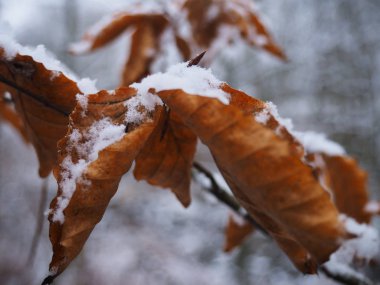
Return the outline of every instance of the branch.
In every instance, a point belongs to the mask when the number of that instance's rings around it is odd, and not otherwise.
[[[231,209],[238,215],[247,221],[252,224],[264,234],[268,236],[268,233],[244,210],[232,195],[231,195],[224,189],[219,185],[214,177],[211,172],[204,167],[198,162],[194,162],[193,167],[197,172],[201,173],[207,177],[210,181],[210,187],[206,187],[203,185],[201,185],[204,189],[213,195],[221,202],[228,206]]]
[[[322,272],[328,277],[335,280],[337,282],[348,285],[375,285],[375,283],[364,276],[360,276],[361,274],[353,274],[346,273],[345,275],[341,275],[335,272],[331,272],[327,267],[322,265],[320,269],[321,273]]]
[[[44,211],[46,207],[47,200],[48,186],[48,178],[45,178],[42,183],[41,189],[40,198],[37,215],[36,226],[34,233],[33,239],[31,244],[28,257],[26,261],[26,265],[29,265],[33,263],[35,256],[35,255],[41,235],[44,223]]]
[[[218,184],[213,174],[198,162],[193,162],[193,169],[199,173],[201,173],[210,180],[210,187],[203,185],[197,181],[203,189],[215,196],[218,200],[224,204],[237,214],[249,222],[258,230],[265,235],[269,237],[269,235],[254,219],[249,213],[245,212],[233,196],[228,193],[225,189]],[[333,272],[328,269],[327,266],[321,265],[320,267],[320,271],[330,278],[339,283],[347,285],[374,285],[374,283],[370,280],[364,276],[359,276],[359,274],[341,274],[337,272]],[[193,176],[194,180],[197,179]]]

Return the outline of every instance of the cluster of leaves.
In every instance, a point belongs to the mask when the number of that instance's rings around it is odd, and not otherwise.
[[[58,183],[58,192],[50,207],[50,239],[53,246],[53,256],[50,268],[52,275],[45,280],[48,284],[61,273],[79,253],[97,223],[101,220],[111,198],[115,195],[121,178],[135,161],[134,176],[151,184],[170,189],[186,208],[191,202],[190,191],[191,173],[197,138],[209,148],[221,173],[238,201],[255,221],[272,237],[300,271],[312,274],[339,246],[341,241],[350,238],[339,218],[340,212],[352,217],[359,222],[369,223],[370,214],[364,210],[368,200],[365,172],[348,156],[308,151],[271,112],[267,104],[223,83],[213,87],[213,92],[226,94],[229,104],[204,93],[191,94],[183,88],[157,88],[153,84],[145,95],[157,102],[151,106],[143,104],[142,94],[132,86],[122,87],[112,91],[102,91],[84,96],[76,81],[67,77],[64,73],[49,69],[31,56],[19,54],[10,57],[5,47],[0,47],[0,76],[1,86],[0,117],[11,123],[36,150],[40,164],[40,176],[46,177],[52,170]],[[92,50],[110,41],[130,26],[134,26],[131,54],[124,73],[123,84],[128,85],[150,73],[151,64],[160,49],[160,38],[166,28],[174,32],[175,43],[185,58],[189,58],[198,47],[211,47],[218,34],[219,25],[232,25],[246,41],[253,44],[250,30],[253,26],[257,34],[265,37],[264,49],[280,57],[284,57],[246,2],[204,1],[200,10],[200,1],[188,0],[180,4],[188,11],[187,15],[194,37],[190,40],[180,36],[176,22],[165,14],[120,13],[96,32],[87,34],[84,39],[89,43],[88,50]],[[252,225],[239,226],[231,220],[228,227],[226,250],[230,250],[241,242],[244,237],[253,231]],[[205,12],[208,6],[216,7],[218,12],[212,17]],[[132,113],[139,114],[139,119],[128,119]],[[256,117],[266,114],[266,120],[259,122]],[[201,69],[190,65],[187,69]],[[156,52],[147,52],[153,48]]]
[[[159,66],[161,70],[154,69],[154,65],[159,65],[158,61],[162,61],[166,57],[168,65],[182,61],[186,61],[194,57],[202,51],[207,50],[207,55],[210,60],[223,48],[239,40],[243,40],[250,45],[258,47],[285,61],[286,56],[276,44],[259,18],[252,1],[242,0],[227,1],[209,0],[202,1],[194,0],[176,0],[162,5],[154,5],[148,9],[143,5],[134,7],[125,12],[121,12],[105,18],[95,25],[86,33],[81,41],[71,45],[71,53],[80,54],[93,51],[109,43],[129,29],[133,30],[130,51],[122,76],[122,85],[127,86],[142,79],[149,74],[163,70],[168,66]],[[171,53],[178,53],[178,57],[170,58],[174,54],[166,55],[166,50],[175,50]]]

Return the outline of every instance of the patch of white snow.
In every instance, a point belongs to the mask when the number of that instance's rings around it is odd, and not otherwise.
[[[143,96],[143,97],[149,93],[149,89],[154,88],[157,92],[165,90],[180,89],[187,93],[197,95],[205,96],[218,99],[220,101],[225,104],[229,104],[229,95],[220,89],[223,82],[215,78],[210,69],[206,69],[196,66],[187,67],[187,63],[181,63],[171,66],[166,73],[156,73],[145,78],[139,83],[132,84],[131,87],[137,89],[138,93]]]

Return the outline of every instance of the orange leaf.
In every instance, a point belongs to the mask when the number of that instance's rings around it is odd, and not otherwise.
[[[180,90],[164,91],[157,93],[170,108],[180,115],[182,120],[210,149],[222,173],[231,187],[238,200],[261,225],[271,233],[271,228],[257,217],[257,212],[264,213],[312,255],[317,261],[321,263],[327,260],[330,254],[338,248],[338,240],[344,237],[345,233],[338,219],[338,212],[330,200],[328,194],[323,190],[314,177],[309,167],[304,164],[294,152],[287,141],[279,137],[272,131],[256,122],[252,115],[246,115],[233,105],[225,105],[216,99],[194,95],[190,95]]]
[[[196,146],[196,137],[190,129],[184,125],[178,115],[171,111],[168,112],[161,112],[160,121],[136,159],[136,164],[134,172],[135,177],[139,180],[144,179],[151,184],[162,187],[170,188],[182,204],[186,207],[190,204],[191,199],[190,194],[190,179],[192,163]]]
[[[139,81],[150,73],[150,64],[154,58],[154,54],[152,51],[156,50],[158,45],[156,36],[155,35],[153,27],[149,25],[142,24],[137,26],[132,36],[132,39],[130,55],[126,63],[126,65],[123,71],[122,80],[122,85],[127,86],[132,83]]]
[[[179,52],[183,60],[188,60],[201,50],[209,50],[208,54],[212,57],[229,43],[239,38],[251,45],[259,47],[282,59],[286,59],[285,55],[275,43],[257,16],[250,0],[238,0],[228,1],[206,0],[202,1],[194,0],[186,0],[183,4],[179,1],[169,9],[164,7],[157,12],[135,13],[134,8],[129,11],[118,13],[100,21],[86,33],[80,42],[72,44],[70,49],[73,54],[81,54],[95,50],[109,43],[129,28],[134,28],[130,53],[123,72],[122,85],[127,86],[134,82],[138,82],[144,77],[152,72],[152,65],[155,59],[162,57],[162,53],[170,45]],[[190,35],[181,33],[188,24],[191,28]],[[233,34],[226,34],[221,30],[225,27],[229,27]],[[163,36],[167,31],[172,38],[167,41]],[[218,43],[218,40],[225,40],[229,42]]]
[[[231,217],[230,215],[227,226],[225,230],[225,242],[224,251],[226,252],[230,252],[236,247],[242,244],[245,239],[253,232],[254,232],[254,227],[251,223],[244,221],[241,223],[236,222],[232,215]]]
[[[10,91],[15,102],[15,107],[21,118],[25,127],[27,134],[33,145],[37,153],[40,165],[39,174],[43,177],[47,176],[56,162],[58,140],[66,134],[68,122],[68,115],[74,107],[76,103],[75,95],[81,93],[75,82],[65,76],[63,73],[49,70],[41,63],[35,61],[31,56],[18,54],[10,58],[4,49],[0,47],[0,80],[4,83],[11,87]]]
[[[146,112],[146,117],[139,123],[132,123],[125,126],[125,115],[128,110],[125,104],[135,96],[136,90],[129,88],[120,88],[113,94],[103,91],[87,97],[88,101],[85,108],[78,104],[70,117],[69,133],[59,143],[59,166],[54,169],[54,173],[58,181],[59,187],[58,193],[51,205],[51,212],[49,216],[50,224],[50,236],[54,254],[50,266],[52,274],[47,280],[50,280],[60,274],[79,253],[97,223],[101,220],[110,200],[117,190],[122,175],[128,171],[133,161],[156,125],[158,112]]]
[[[202,1],[194,0],[187,0],[183,6],[187,11],[188,19],[191,25],[193,38],[198,45],[204,49],[210,48],[215,40],[219,37],[219,33],[224,33],[224,36],[230,36],[231,42],[235,39],[230,35],[226,35],[225,31],[221,32],[221,28],[228,26],[240,33],[241,38],[250,44],[262,48],[273,55],[281,59],[286,60],[286,56],[280,48],[275,43],[263,24],[260,21],[253,6],[252,1],[242,0],[223,1],[209,0]]]
[[[253,41],[251,44],[257,45],[261,47],[268,52],[277,57],[283,60],[287,59],[286,55],[282,50],[273,40],[271,36],[256,14],[255,13],[251,11],[249,14],[249,20],[252,25],[256,28],[257,37],[263,39],[263,42],[257,41]],[[246,41],[249,41],[248,37]]]
[[[91,29],[85,34],[80,42],[71,44],[70,47],[70,51],[74,54],[80,54],[95,50],[106,45],[119,36],[129,28],[132,28],[138,26],[151,26],[155,32],[160,33],[165,26],[167,21],[163,15],[157,14],[134,14],[127,12],[120,12],[105,18],[100,21]]]
[[[277,243],[278,245],[290,259],[297,269],[306,274],[315,274],[317,271],[317,262],[314,257],[310,256],[310,253],[276,221],[268,215],[262,211],[254,208],[250,208],[250,213],[255,220],[257,222],[265,229],[267,230]],[[239,189],[233,181],[229,179],[227,174],[224,174],[225,178],[231,189],[234,193],[238,193]],[[223,169],[221,169],[221,173],[224,173]],[[244,207],[246,206],[242,204]]]
[[[255,117],[267,109],[267,104],[264,102],[256,98],[250,96],[241,91],[235,89],[226,84],[221,85],[221,89],[230,95],[230,105],[235,106],[246,115]],[[302,145],[289,133],[287,129],[283,126],[268,112],[266,115],[268,116],[264,125],[266,127],[276,132],[279,137],[288,141],[291,147],[293,152],[301,158],[304,154],[304,150]]]
[[[369,196],[367,188],[367,174],[364,170],[360,168],[356,161],[352,158],[347,156],[329,155],[316,153],[314,155],[314,159],[322,159],[323,161],[321,166],[320,163],[315,164],[320,168],[318,173],[320,178],[331,192],[333,200],[339,211],[354,219],[360,223],[370,223],[371,214],[364,209],[369,201]]]
[[[5,121],[7,122],[16,129],[23,139],[25,143],[29,143],[29,139],[26,132],[25,127],[20,117],[10,105],[6,100],[5,96],[5,92],[7,92],[5,86],[3,87],[1,83],[0,86],[0,119]]]
[[[124,69],[122,77],[122,85],[126,86],[139,81],[150,73],[150,67],[153,60],[157,55],[160,37],[163,31],[166,27],[168,23],[165,15],[155,14],[131,14],[126,12],[116,14],[109,18],[104,19],[105,23],[100,22],[83,37],[82,41],[71,45],[71,52],[75,54],[79,54],[94,50],[107,44],[129,28],[135,28],[132,37],[131,50]],[[178,44],[185,54],[186,47],[179,37],[177,38]]]

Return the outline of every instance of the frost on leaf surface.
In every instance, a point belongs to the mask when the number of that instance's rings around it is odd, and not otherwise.
[[[355,276],[359,279],[366,279],[363,275],[355,271],[352,267],[357,259],[362,263],[367,264],[379,255],[380,251],[380,241],[378,233],[372,226],[365,224],[359,224],[353,219],[342,215],[341,218],[348,233],[352,234],[354,237],[343,242],[339,249],[331,255],[329,260],[325,265],[330,272],[344,276]]]
[[[122,88],[112,92],[102,91],[87,96],[86,110],[79,101],[70,118],[69,132],[59,143],[59,165],[53,170],[59,185],[58,194],[52,202],[50,208],[50,237],[53,248],[53,257],[49,268],[55,271],[51,278],[56,278],[78,254],[95,226],[102,218],[110,200],[115,194],[122,175],[127,172],[157,123],[157,115],[161,106],[157,105],[155,109],[147,112],[144,120],[137,123],[131,123],[126,120],[127,106],[126,102],[136,96],[136,89]]]
[[[343,147],[339,144],[328,139],[325,134],[318,133],[310,131],[304,132],[296,131],[291,120],[280,116],[276,106],[271,102],[266,102],[263,109],[258,112],[254,112],[255,120],[261,124],[275,131],[278,136],[287,140],[293,145],[304,162],[313,168],[321,186],[328,192],[339,211],[355,219],[359,222],[369,223],[371,214],[365,210],[369,195],[367,188],[367,174],[354,159],[347,155]]]
[[[220,101],[225,104],[229,104],[229,95],[220,88],[223,82],[215,78],[210,69],[206,69],[196,66],[187,67],[187,63],[181,63],[170,67],[165,73],[157,73],[144,78],[141,83],[135,83],[130,86],[136,88],[139,94],[143,96],[149,94],[149,90],[153,89],[157,92],[165,90],[176,89],[180,89],[187,93],[196,95],[200,94],[200,95],[218,99]]]
[[[55,222],[58,221],[63,224],[64,220],[64,216],[63,211],[67,206],[76,188],[77,182],[88,186],[91,182],[86,180],[83,176],[84,172],[90,163],[96,160],[100,151],[104,149],[108,146],[116,142],[124,136],[125,125],[113,125],[109,119],[106,118],[94,123],[87,132],[81,134],[79,130],[74,129],[69,137],[68,148],[75,148],[75,150],[78,155],[78,159],[76,163],[73,162],[71,157],[66,157],[61,164],[61,181],[59,185],[62,192],[61,196],[57,199],[57,207],[54,212],[52,220]],[[86,143],[81,144],[82,140]]]

